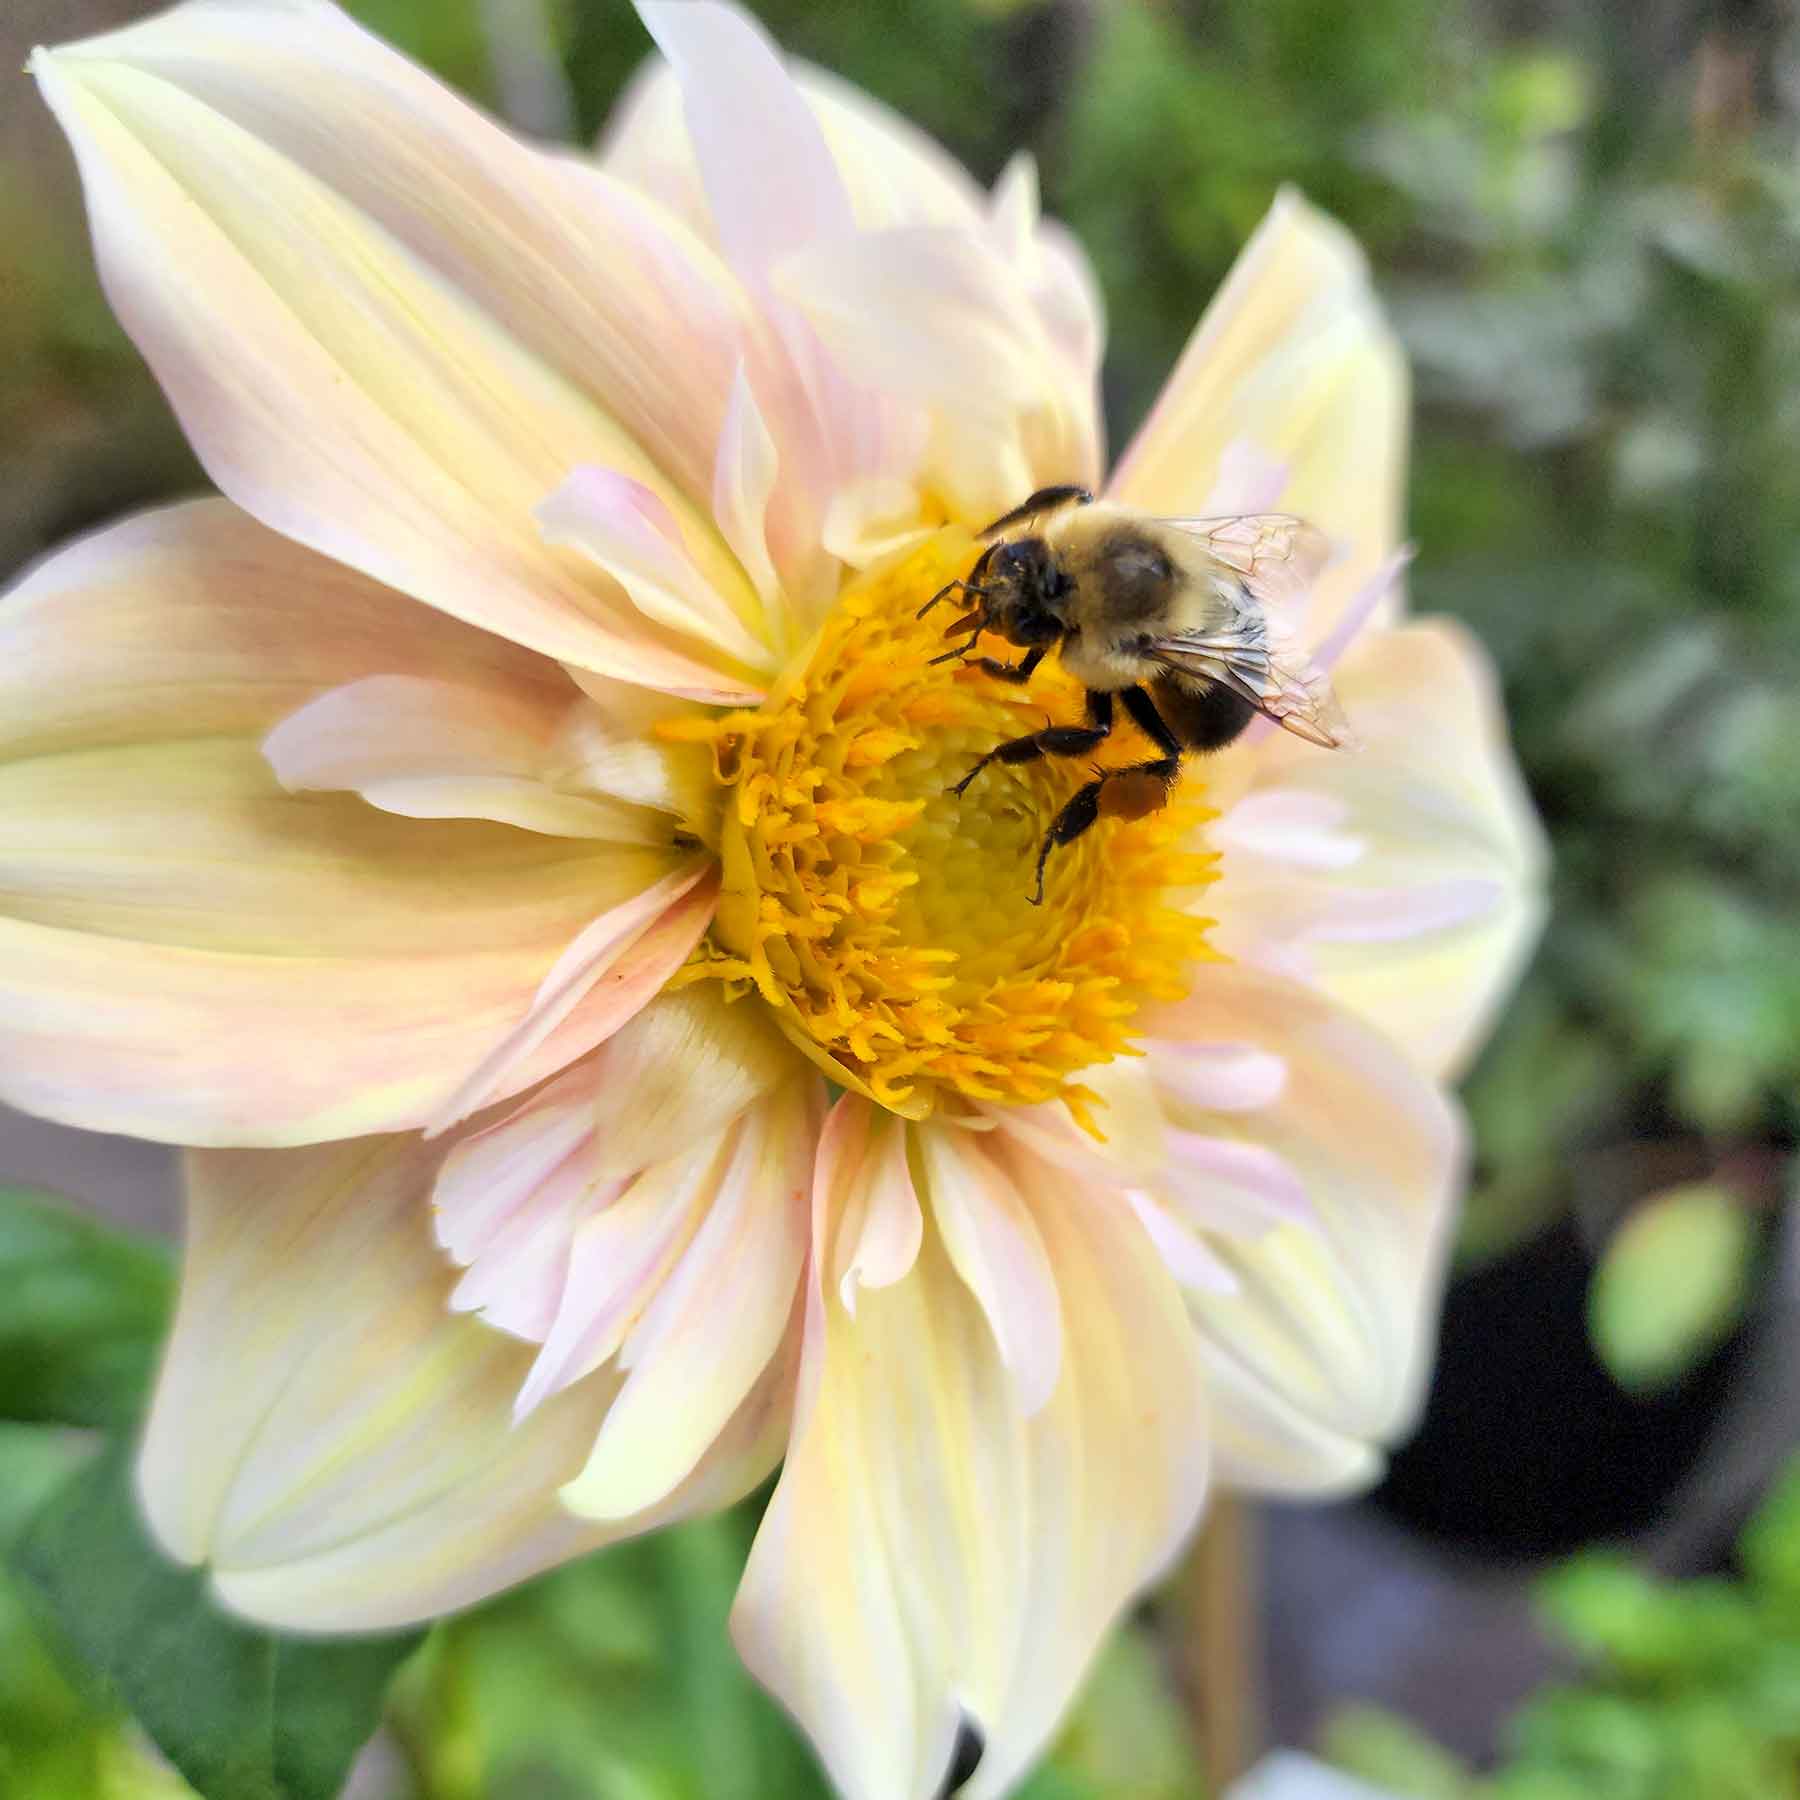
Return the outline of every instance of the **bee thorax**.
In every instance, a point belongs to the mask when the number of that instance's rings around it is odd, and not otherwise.
[[[1092,690],[1114,692],[1151,681],[1158,672],[1158,665],[1146,652],[1147,644],[1138,637],[1096,638],[1089,632],[1065,640],[1061,650],[1061,661],[1070,674]]]

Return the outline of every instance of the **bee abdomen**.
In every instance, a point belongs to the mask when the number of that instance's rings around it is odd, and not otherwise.
[[[1223,748],[1239,737],[1255,716],[1255,709],[1249,701],[1233,691],[1216,683],[1165,676],[1152,689],[1158,710],[1188,750],[1202,753]]]

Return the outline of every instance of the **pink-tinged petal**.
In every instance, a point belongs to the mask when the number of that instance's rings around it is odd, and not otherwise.
[[[1241,965],[1212,964],[1199,971],[1188,997],[1152,1020],[1154,1073],[1181,1061],[1161,1050],[1162,1040],[1265,1045],[1279,1052],[1287,1073],[1282,1089],[1262,1109],[1208,1115],[1167,1085],[1161,1092],[1187,1166],[1150,1190],[1205,1235],[1207,1247],[1232,1276],[1234,1292],[1192,1295],[1190,1305],[1209,1371],[1221,1475],[1240,1485],[1280,1490],[1333,1487],[1375,1468],[1373,1453],[1405,1430],[1420,1398],[1463,1156],[1459,1121],[1445,1096],[1385,1037],[1327,998]],[[1241,1146],[1235,1158],[1203,1143],[1209,1132]],[[1244,1212],[1245,1195],[1264,1201],[1260,1212]]]
[[[641,614],[670,630],[715,646],[739,664],[764,674],[773,669],[776,658],[762,635],[761,606],[738,577],[732,594],[715,591],[696,563],[681,528],[666,504],[643,483],[611,469],[580,467],[535,510],[547,543],[570,547],[589,558],[624,590]]]
[[[136,61],[157,41],[154,23],[122,38],[35,56],[32,66],[78,157],[103,281],[116,310],[156,372],[201,459],[223,490],[267,525],[442,609],[576,665],[708,697],[741,697],[747,685],[712,647],[650,626],[602,576],[541,542],[530,509],[576,465],[599,462],[661,488],[694,532],[718,584],[742,579],[722,544],[609,414],[519,344],[489,315],[319,177],[167,75]]]
[[[779,453],[742,365],[735,376],[715,459],[712,500],[718,528],[764,602],[773,602],[781,581],[771,561],[768,540],[769,511],[779,472]]]
[[[518,1337],[540,1344],[552,1330],[565,1289],[574,1234],[591,1206],[597,1181],[591,1155],[595,1130],[594,1092],[584,1065],[550,1085],[501,1122],[464,1137],[447,1153],[431,1193],[438,1243],[466,1271],[448,1301],[456,1311],[479,1313],[487,1322]]]
[[[941,1788],[961,1715],[968,1713],[987,1742],[970,1794],[1003,1793],[1041,1749],[1110,1623],[1164,1563],[1196,1515],[1206,1483],[1200,1369],[1175,1289],[1122,1199],[1097,1197],[1042,1166],[1018,1179],[1031,1192],[1070,1340],[1057,1388],[1046,1405],[1029,1415],[979,1305],[928,1222],[916,1265],[896,1283],[862,1289],[854,1317],[831,1286],[811,1283],[799,1413],[786,1467],[755,1544],[732,1620],[744,1659],[808,1730],[838,1788],[852,1800],[927,1800]],[[817,1258],[834,1263],[828,1216],[820,1216]]]
[[[684,115],[719,242],[731,263],[746,274],[765,275],[776,261],[820,239],[843,237],[853,228],[849,197],[817,123],[765,33],[747,13],[709,0],[640,0],[639,13],[669,62],[682,91]]]
[[[606,1245],[672,1218],[677,1249],[693,1227],[683,1210],[655,1204],[643,1171],[704,1149],[698,1182],[710,1167],[711,1147],[738,1113],[795,1074],[795,1058],[758,1008],[728,1005],[711,987],[660,995],[572,1069],[497,1122],[463,1137],[444,1161],[433,1196],[440,1244],[468,1270],[452,1298],[458,1309],[475,1310],[503,1329],[548,1345],[535,1382],[568,1363],[570,1344],[602,1341],[612,1328],[594,1326],[592,1316],[610,1307],[624,1275],[605,1272]],[[570,1260],[579,1235],[582,1256],[600,1275],[573,1274]],[[642,1305],[623,1310],[608,1355]],[[635,1269],[647,1260],[636,1253],[627,1259]],[[665,1191],[676,1174],[659,1177]]]
[[[1171,1155],[1159,1177],[1159,1190],[1177,1211],[1195,1225],[1233,1235],[1259,1236],[1284,1221],[1310,1225],[1314,1220],[1305,1182],[1281,1154],[1261,1144],[1189,1130],[1171,1130],[1167,1135]]]
[[[253,737],[330,688],[377,674],[401,673],[479,690],[505,705],[556,709],[575,692],[557,664],[425,606],[269,531],[226,501],[208,498],[143,512],[78,540],[37,564],[0,602],[0,742],[7,755],[226,734]]]
[[[409,1135],[280,1152],[198,1153],[190,1159],[188,1242],[181,1301],[152,1409],[139,1466],[139,1489],[154,1531],[173,1557],[206,1566],[225,1606],[267,1623],[303,1630],[369,1630],[413,1622],[475,1601],[572,1555],[747,1491],[772,1465],[786,1397],[764,1388],[752,1394],[685,1487],[652,1515],[607,1527],[571,1517],[556,1492],[587,1455],[615,1385],[608,1377],[571,1387],[515,1426],[511,1406],[533,1352],[446,1305],[455,1273],[432,1246],[426,1200],[438,1152]]]
[[[1091,1112],[1103,1136],[1099,1140],[1078,1125],[1061,1101],[1028,1106],[983,1106],[980,1114],[1001,1135],[1085,1183],[1118,1188],[1128,1187],[1161,1169],[1167,1157],[1163,1111],[1146,1065],[1140,1059],[1123,1057],[1080,1071],[1080,1084],[1092,1094]]]
[[[815,1210],[839,1222],[834,1233],[835,1253],[829,1279],[845,1309],[854,1317],[859,1288],[889,1286],[909,1273],[917,1258],[923,1232],[923,1215],[907,1158],[907,1137],[903,1121],[857,1096],[846,1094],[835,1103],[821,1135],[814,1180]]]
[[[1018,1385],[1020,1407],[1028,1415],[1041,1409],[1057,1386],[1063,1353],[1063,1327],[1055,1278],[1028,1199],[1013,1183],[1004,1158],[990,1155],[982,1133],[944,1129],[922,1134],[922,1157],[934,1220],[951,1264],[982,1306],[1002,1361]]]
[[[808,1194],[820,1120],[820,1088],[808,1075],[745,1112],[707,1160],[710,1175],[694,1234],[620,1345],[618,1361],[627,1376],[585,1468],[561,1491],[565,1505],[583,1517],[622,1518],[659,1503],[695,1466],[776,1355],[788,1333],[807,1245]]]
[[[1289,750],[1283,732],[1233,755],[1244,793],[1210,829],[1222,853],[1220,880],[1205,897],[1219,949],[1314,982],[1394,1035],[1429,1069],[1452,1075],[1467,1063],[1534,943],[1545,910],[1543,837],[1513,762],[1484,655],[1460,628],[1435,620],[1363,637],[1346,654],[1333,679],[1364,746],[1353,756]]]
[[[392,818],[350,797],[284,795],[257,747],[268,727],[327,688],[394,670],[479,691],[501,706],[564,705],[572,689],[555,666],[422,607],[269,532],[223,502],[147,514],[75,546],[36,570],[0,609],[0,1087],[13,1102],[67,1122],[192,1143],[291,1142],[418,1124],[520,1014],[559,952],[599,910],[653,883],[671,864],[669,852],[556,842],[486,824]]]
[[[628,1181],[600,1184],[590,1175],[591,1190],[581,1216],[565,1238],[564,1278],[549,1329],[542,1334],[542,1348],[518,1396],[514,1411],[522,1418],[546,1398],[611,1359],[664,1284],[704,1218],[716,1187],[717,1142],[711,1140]]]
[[[755,393],[783,470],[766,523],[767,543],[795,614],[791,629],[803,636],[835,594],[837,570],[821,551],[823,520],[834,494],[843,486],[912,469],[924,421],[912,394],[879,392],[859,370],[830,354],[808,321],[776,294],[773,271],[812,244],[844,242],[854,229],[847,191],[814,116],[761,28],[746,13],[705,0],[648,0],[639,9],[668,60],[681,92],[681,113],[705,194],[710,229],[724,256],[755,297],[762,317],[746,357]]]
[[[1184,1288],[1207,1292],[1231,1293],[1237,1290],[1237,1280],[1207,1245],[1203,1237],[1154,1195],[1135,1189],[1128,1195],[1132,1209],[1174,1280]]]
[[[816,245],[785,260],[775,274],[778,291],[797,306],[841,364],[864,372],[890,394],[910,396],[934,409],[933,432],[926,449],[927,468],[971,519],[992,515],[1044,480],[1094,480],[1098,456],[1087,401],[1053,355],[1020,277],[982,236],[920,225]]]
[[[981,221],[985,199],[976,183],[953,157],[902,116],[828,70],[793,62],[788,70],[822,132],[859,229],[878,230],[900,225],[943,224],[973,230]],[[699,232],[711,231],[710,209],[683,113],[681,88],[667,62],[653,58],[640,69],[609,117],[599,150],[607,170],[648,194]]]
[[[1198,1111],[1231,1113],[1259,1110],[1277,1101],[1286,1087],[1287,1067],[1281,1056],[1253,1045],[1235,1042],[1205,1043],[1163,1041],[1144,1047],[1154,1061],[1157,1086]]]
[[[717,785],[709,750],[702,745],[664,743],[657,730],[665,720],[694,715],[698,709],[692,703],[633,684],[615,681],[584,671],[573,671],[575,682],[595,705],[564,714],[556,761],[564,785],[603,793],[691,820],[702,818],[713,803]]]
[[[1306,617],[1309,637],[1323,636],[1398,543],[1403,504],[1409,393],[1405,359],[1373,296],[1363,254],[1344,230],[1288,189],[1277,199],[1206,311],[1151,414],[1120,460],[1108,484],[1108,497],[1162,515],[1192,515],[1205,509],[1229,446],[1246,442],[1287,468],[1278,505],[1309,520],[1349,552],[1327,569],[1314,591]],[[1398,612],[1397,595],[1383,601],[1382,618]]]
[[[434,1133],[558,1070],[611,1035],[653,997],[687,957],[711,920],[718,880],[711,865],[701,862],[680,867],[607,909],[575,937],[544,978],[524,1015],[466,1078],[433,1119]]]
[[[113,57],[179,87],[310,173],[374,222],[511,336],[610,411],[686,493],[703,500],[714,435],[737,354],[745,301],[721,264],[676,221],[588,163],[522,142],[324,0],[206,0],[80,45],[78,54]]]
[[[542,833],[648,846],[670,841],[670,819],[603,793],[563,792],[556,779],[569,713],[592,708],[577,696],[559,706],[528,702],[519,696],[410,676],[374,676],[331,690],[283,720],[263,741],[263,752],[278,780],[289,790],[349,790],[384,810],[415,818],[484,818]]]

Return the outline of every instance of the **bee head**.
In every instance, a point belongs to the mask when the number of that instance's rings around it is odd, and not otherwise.
[[[1068,630],[1065,614],[1066,600],[1074,584],[1059,567],[1052,551],[1043,538],[1032,536],[1001,543],[993,549],[983,575],[985,627],[1018,646],[1048,645],[1061,639]]]

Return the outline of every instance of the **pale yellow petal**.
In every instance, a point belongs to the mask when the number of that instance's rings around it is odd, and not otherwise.
[[[267,727],[325,687],[396,669],[454,681],[512,705],[565,704],[573,689],[556,667],[349,573],[215,502],[152,513],[78,545],[41,567],[0,608],[0,1089],[15,1103],[68,1122],[188,1142],[295,1142],[417,1122],[516,1020],[561,950],[612,899],[652,883],[670,862],[667,852],[565,842],[483,823],[397,819],[346,795],[288,797],[258,748]]]
[[[692,1470],[777,1354],[788,1335],[807,1246],[808,1194],[821,1114],[819,1084],[808,1074],[748,1110],[724,1138],[692,1238],[623,1342],[617,1359],[626,1376],[586,1466],[563,1490],[564,1504],[580,1515],[603,1519],[622,1518],[658,1504]]]
[[[774,1458],[782,1403],[765,1388],[752,1393],[688,1484],[653,1515],[603,1528],[569,1515],[555,1493],[586,1456],[616,1384],[606,1377],[573,1386],[515,1426],[511,1406],[533,1351],[446,1306],[456,1270],[431,1245],[427,1196],[436,1155],[416,1137],[367,1139],[297,1151],[199,1153],[190,1159],[188,1244],[181,1302],[142,1448],[138,1485],[154,1531],[173,1557],[207,1565],[221,1602],[262,1622],[304,1630],[368,1630],[405,1624],[468,1604],[556,1562],[697,1507],[725,1503],[762,1477]]]
[[[734,368],[746,302],[726,271],[678,222],[588,164],[523,142],[325,0],[198,0],[71,48],[80,56],[114,59],[175,85],[302,168],[389,234],[514,338],[610,412],[690,498],[705,498],[714,441]]]
[[[1228,449],[1246,443],[1285,466],[1279,506],[1307,518],[1347,551],[1320,581],[1306,619],[1309,638],[1323,637],[1340,611],[1397,545],[1403,514],[1410,390],[1404,356],[1374,297],[1364,257],[1347,232],[1291,190],[1283,191],[1206,310],[1153,411],[1120,459],[1108,484],[1108,497],[1162,515],[1191,515],[1206,509]]]
[[[1222,854],[1220,880],[1205,897],[1219,948],[1316,983],[1392,1035],[1430,1070],[1454,1077],[1479,1047],[1537,938],[1546,908],[1544,837],[1513,760],[1486,656],[1460,627],[1428,620],[1399,630],[1371,632],[1350,648],[1333,676],[1362,749],[1326,755],[1279,732],[1228,754],[1242,788],[1211,831]]]
[[[1230,1177],[1230,1159],[1199,1160],[1178,1188],[1168,1179],[1148,1184],[1200,1230],[1209,1257],[1230,1276],[1230,1292],[1213,1280],[1188,1295],[1207,1366],[1221,1477],[1235,1484],[1272,1491],[1335,1491],[1367,1480],[1379,1468],[1378,1455],[1409,1426],[1422,1394],[1464,1160],[1461,1123],[1449,1099],[1380,1033],[1325,996],[1242,965],[1212,964],[1201,968],[1186,999],[1147,1019],[1150,1072],[1158,1082],[1176,1148],[1189,1141],[1238,1148],[1283,1171],[1302,1199],[1301,1209],[1246,1219],[1234,1193],[1224,1191],[1217,1216],[1208,1218],[1206,1180]],[[1186,1065],[1191,1048],[1205,1046],[1280,1058],[1281,1084],[1265,1084],[1257,1105],[1213,1103]]]
[[[752,1553],[732,1621],[747,1663],[805,1725],[840,1790],[853,1800],[928,1800],[940,1790],[961,1716],[967,1713],[987,1742],[970,1794],[1003,1793],[1040,1752],[1112,1619],[1166,1560],[1198,1511],[1206,1480],[1202,1404],[1196,1349],[1173,1286],[1122,1198],[1099,1197],[1042,1165],[1013,1171],[1020,1192],[1030,1191],[1071,1343],[1054,1395],[1028,1416],[979,1303],[952,1267],[936,1228],[927,1223],[916,1262],[902,1278],[861,1290],[853,1317],[833,1285],[810,1285],[807,1342],[794,1444]],[[828,1213],[817,1256],[832,1264]]]
[[[600,464],[666,490],[670,507],[692,519],[710,580],[756,604],[730,554],[609,413],[530,353],[468,297],[314,173],[142,59],[156,27],[33,59],[42,90],[69,134],[81,169],[103,278],[116,310],[157,373],[204,465],[230,496],[269,525],[436,606],[577,665],[686,692],[727,695],[752,691],[711,645],[652,626],[602,577],[542,542],[531,509],[579,463]]]

